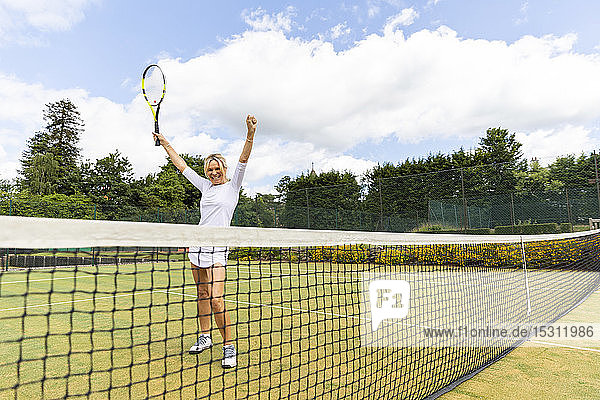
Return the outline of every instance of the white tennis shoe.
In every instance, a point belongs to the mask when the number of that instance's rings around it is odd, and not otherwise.
[[[189,353],[192,354],[197,354],[201,352],[206,349],[210,348],[212,345],[212,341],[210,335],[205,334],[201,334],[199,337],[197,342],[190,348]]]
[[[234,345],[224,345],[223,348],[223,354],[224,356],[222,362],[222,367],[225,368],[234,368],[237,364],[236,355],[236,351]]]

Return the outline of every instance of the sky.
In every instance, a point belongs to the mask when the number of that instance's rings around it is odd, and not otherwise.
[[[559,155],[589,153],[600,146],[600,2],[581,0],[428,0],[294,1],[106,0],[0,0],[0,179],[14,179],[27,138],[43,128],[42,112],[45,104],[68,97],[76,104],[86,125],[80,143],[83,158],[93,161],[117,150],[131,161],[136,177],[157,171],[165,161],[164,150],[154,147],[152,115],[140,92],[142,70],[149,64],[158,63],[166,74],[167,90],[160,117],[161,131],[178,152],[203,156],[220,151],[233,166],[244,144],[246,115],[254,114],[259,123],[244,183],[245,193],[275,193],[274,187],[285,174],[293,177],[314,167],[315,171],[347,170],[359,175],[378,164],[474,148],[489,127],[502,127],[517,135],[526,157],[550,163]]]

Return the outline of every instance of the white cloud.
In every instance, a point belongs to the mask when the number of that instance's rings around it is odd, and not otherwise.
[[[245,23],[249,25],[254,31],[276,31],[291,32],[293,21],[292,19],[296,14],[294,6],[288,6],[285,11],[280,12],[276,14],[268,14],[265,10],[260,7],[255,10],[251,11],[246,10],[242,13]]]
[[[15,41],[19,43],[39,43],[40,39],[31,34],[31,30],[44,32],[51,31],[65,31],[70,29],[85,18],[84,10],[92,4],[96,3],[100,0],[47,0],[43,1],[27,0],[0,0],[0,44]]]
[[[367,0],[367,14],[370,19],[378,15],[381,11],[382,5],[385,7],[387,5],[392,7],[395,9],[401,9],[405,3],[403,0]]]
[[[351,156],[341,155],[333,156],[315,163],[314,167],[316,172],[326,172],[332,170],[336,170],[341,171],[346,170],[353,173],[358,176],[362,175],[370,169],[377,165],[377,162],[368,160],[360,159]]]
[[[518,25],[523,24],[528,22],[528,15],[529,3],[528,1],[524,1],[521,5],[520,9],[519,10],[519,15],[520,16],[515,19],[515,24]]]
[[[530,158],[535,157],[543,164],[548,164],[555,160],[558,156],[570,154],[578,155],[584,152],[588,152],[600,146],[600,139],[598,136],[598,132],[594,132],[590,129],[583,126],[576,126],[569,124],[554,128],[546,129],[540,129],[527,133],[519,132],[516,134],[517,138],[523,145],[523,152]]]
[[[400,25],[404,26],[408,26],[414,23],[414,22],[419,16],[418,12],[412,8],[408,8],[403,10],[398,14],[388,18],[383,30],[385,35],[391,35],[396,29]]]
[[[369,2],[368,4],[368,8],[367,13],[370,19],[371,18],[372,18],[379,14],[380,10],[380,7],[375,3]]]
[[[348,27],[346,22],[342,23],[340,23],[330,29],[330,35],[332,40],[334,40],[346,35],[350,33],[351,29]]]
[[[289,38],[280,30],[250,31],[226,41],[222,48],[187,61],[169,58],[160,61],[168,80],[167,95],[161,111],[161,129],[179,152],[204,155],[214,151],[223,151],[232,165],[239,156],[245,133],[244,119],[246,114],[255,112],[260,124],[247,177],[248,186],[264,184],[265,179],[276,181],[284,174],[292,175],[309,169],[311,161],[325,169],[349,169],[359,174],[377,161],[349,157],[346,152],[371,141],[393,136],[400,145],[427,139],[462,137],[469,140],[479,137],[489,127],[501,126],[521,135],[527,153],[541,157],[568,152],[581,152],[597,142],[598,132],[588,128],[600,118],[600,56],[573,53],[575,35],[534,37],[528,36],[513,43],[463,39],[446,26],[435,30],[423,30],[406,37],[399,31],[382,35],[372,34],[344,51],[336,52],[329,41]],[[38,84],[28,84],[9,76],[0,76],[0,104],[0,121],[3,150],[8,156],[0,167],[0,173],[16,163],[27,137],[41,127],[41,111],[45,103],[65,97],[71,97],[80,108],[87,127],[81,142],[85,157],[94,159],[117,149],[129,158],[139,175],[155,170],[164,162],[165,153],[152,145],[152,117],[140,94],[128,104],[121,105],[104,98],[92,98],[83,90],[51,91]]]

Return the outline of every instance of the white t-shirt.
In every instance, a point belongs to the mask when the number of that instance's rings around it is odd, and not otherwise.
[[[213,185],[209,180],[198,175],[193,169],[186,167],[183,174],[192,184],[202,192],[202,196],[200,204],[201,219],[199,225],[208,226],[230,226],[233,215],[239,199],[239,193],[247,164],[238,162],[231,180],[223,184],[217,185]],[[220,262],[224,267],[226,264],[228,252],[226,247],[190,247],[188,255],[191,262],[197,266],[205,268]]]
[[[213,185],[208,179],[201,177],[192,169],[188,167],[183,171],[183,175],[197,188],[202,192],[202,196],[200,204],[201,219],[199,225],[212,226],[229,226],[231,222],[239,197],[239,193],[247,164],[238,162],[231,180],[223,184],[217,185]]]

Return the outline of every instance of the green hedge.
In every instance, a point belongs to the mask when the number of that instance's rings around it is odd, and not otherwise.
[[[560,233],[568,233],[573,232],[573,227],[571,223],[563,223],[559,224],[559,229]]]
[[[418,231],[414,232],[421,233],[425,233],[448,234],[464,234],[479,235],[483,235],[492,234],[493,230],[489,228],[478,228],[462,230],[460,229],[438,229],[433,226],[435,228],[429,230],[425,227],[420,227]]]
[[[570,224],[561,224],[560,226],[556,223],[546,223],[542,224],[532,224],[509,226],[498,226],[494,228],[495,234],[509,234],[524,235],[547,234],[554,234],[564,232],[570,232]]]

